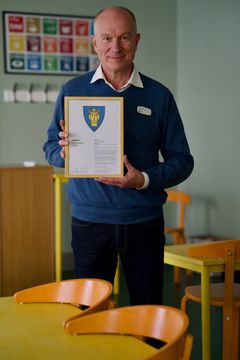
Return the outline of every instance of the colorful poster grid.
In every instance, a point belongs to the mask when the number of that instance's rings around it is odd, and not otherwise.
[[[94,51],[91,40],[93,32],[93,17],[77,17],[71,16],[13,12],[4,12],[3,17],[5,52],[5,70],[7,73],[64,75],[81,74],[96,69],[99,64],[98,58]]]

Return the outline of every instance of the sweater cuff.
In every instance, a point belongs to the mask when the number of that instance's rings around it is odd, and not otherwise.
[[[149,184],[149,177],[147,173],[143,172],[141,172],[144,177],[144,183],[142,187],[139,188],[135,188],[138,190],[142,190],[147,188]]]

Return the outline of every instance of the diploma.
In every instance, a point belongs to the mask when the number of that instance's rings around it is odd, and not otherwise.
[[[66,96],[64,100],[65,128],[69,135],[68,144],[66,147],[65,172],[65,177],[83,177],[87,178],[96,177],[123,177],[123,97],[76,97]]]

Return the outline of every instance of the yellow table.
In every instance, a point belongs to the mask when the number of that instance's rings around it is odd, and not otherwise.
[[[205,259],[195,258],[188,256],[187,252],[190,247],[195,246],[199,246],[199,242],[198,244],[193,244],[173,245],[165,246],[164,257],[164,262],[167,264],[190,270],[195,271],[201,274],[201,287],[202,301],[201,306],[202,328],[202,360],[210,360],[210,307],[209,296],[210,274],[212,272],[220,272],[224,271],[224,265],[222,259]],[[236,269],[240,269],[240,262],[236,267]]]
[[[155,349],[131,336],[105,335],[88,335],[74,336],[66,334],[63,329],[63,321],[67,318],[77,314],[80,310],[70,305],[62,304],[19,304],[14,302],[12,297],[1,297],[0,302],[0,359],[3,360],[66,360],[77,360],[81,359],[88,360],[121,360],[128,360],[141,359],[153,353]]]

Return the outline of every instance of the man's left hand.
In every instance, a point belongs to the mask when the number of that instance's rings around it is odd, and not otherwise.
[[[95,180],[104,184],[109,185],[116,186],[122,188],[141,188],[144,184],[145,179],[144,178],[143,174],[138,170],[132,166],[128,160],[126,155],[124,155],[124,164],[127,170],[127,172],[124,176],[119,178],[103,177],[96,178]]]

